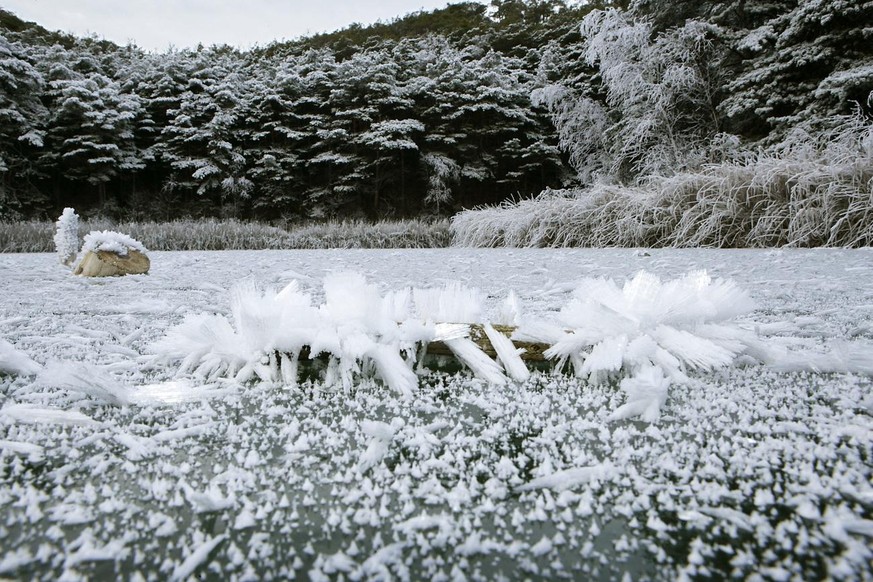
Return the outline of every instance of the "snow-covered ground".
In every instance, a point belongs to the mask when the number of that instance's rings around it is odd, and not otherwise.
[[[505,250],[438,249],[390,251],[151,252],[151,274],[107,279],[76,279],[50,254],[0,255],[0,340],[0,357],[23,373],[0,375],[0,576],[22,579],[186,579],[191,575],[222,579],[577,579],[750,577],[776,579],[873,578],[873,384],[869,365],[873,334],[873,250]],[[204,384],[155,362],[150,347],[188,314],[230,312],[229,288],[246,277],[280,290],[293,279],[318,296],[324,275],[352,268],[386,291],[407,286],[427,287],[455,280],[480,289],[494,308],[514,289],[530,315],[547,317],[565,305],[578,279],[602,275],[624,281],[642,269],[668,279],[698,269],[733,280],[750,293],[758,307],[739,322],[772,345],[805,354],[834,372],[799,371],[798,360],[767,366],[747,360],[734,367],[691,375],[691,382],[673,387],[657,423],[608,419],[625,398],[616,381],[595,386],[568,376],[537,373],[527,383],[492,386],[464,374],[428,376],[409,400],[368,379],[347,392],[304,382],[297,387],[217,381]]]

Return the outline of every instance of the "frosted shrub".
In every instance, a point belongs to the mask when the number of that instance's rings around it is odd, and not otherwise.
[[[71,266],[75,261],[79,248],[79,239],[78,235],[79,217],[75,212],[73,208],[68,207],[63,210],[62,214],[58,219],[56,223],[56,232],[54,236],[55,247],[61,263],[66,266]]]
[[[713,96],[720,85],[718,48],[712,40],[720,34],[718,29],[706,23],[690,20],[684,26],[656,34],[650,22],[632,17],[624,11],[612,10],[592,10],[583,20],[581,27],[583,59],[599,72],[599,87],[572,89],[559,85],[551,85],[535,90],[531,96],[533,103],[548,110],[557,129],[561,147],[568,154],[570,163],[585,183],[598,176],[604,179],[626,181],[653,173],[671,173],[695,168],[714,158],[713,138],[718,132]]]
[[[451,228],[456,246],[493,246],[566,247],[581,246],[662,247],[699,246],[718,247],[825,246],[863,246],[873,244],[873,127],[858,115],[835,120],[833,128],[826,131],[797,130],[775,149],[740,161],[706,165],[696,171],[667,176],[651,176],[630,187],[598,183],[584,189],[545,192],[535,199],[462,212],[454,217]]]

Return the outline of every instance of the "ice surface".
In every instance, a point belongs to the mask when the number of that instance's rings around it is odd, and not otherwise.
[[[81,412],[64,410],[21,403],[6,403],[0,410],[0,418],[5,417],[16,422],[27,423],[37,423],[64,424],[86,426],[95,426],[101,424]]]
[[[127,406],[109,406],[81,393],[37,383],[37,376],[0,375],[0,453],[3,469],[0,571],[8,579],[161,579],[184,575],[238,579],[306,579],[308,575],[352,579],[662,579],[791,576],[801,579],[862,579],[871,577],[870,521],[871,376],[864,371],[873,327],[872,253],[864,249],[744,251],[653,249],[647,258],[626,250],[445,250],[415,251],[156,253],[152,275],[139,280],[73,281],[51,255],[0,255],[0,325],[4,339],[38,362],[82,362],[130,388]],[[228,344],[211,345],[191,366],[231,366],[242,339],[226,293],[240,280],[255,280],[265,292],[289,269],[307,274],[279,300],[317,310],[325,298],[319,283],[330,272],[363,271],[395,314],[413,308],[411,288],[440,288],[453,278],[482,291],[482,320],[493,322],[510,287],[525,306],[520,319],[542,323],[535,333],[551,338],[566,332],[559,318],[582,280],[603,277],[619,290],[643,268],[664,283],[705,267],[714,279],[733,280],[759,305],[754,311],[704,323],[659,321],[731,351],[747,348],[729,367],[706,370],[669,353],[650,332],[627,335],[621,371],[597,384],[565,374],[533,373],[526,382],[489,383],[469,375],[424,374],[410,398],[374,379],[376,365],[364,357],[348,391],[330,390],[317,375],[294,374],[296,383],[209,381],[149,356],[149,347],[189,316],[222,318],[230,329]],[[659,382],[670,379],[670,399],[660,404],[658,424],[610,418],[625,404],[660,401]],[[243,353],[240,362],[274,373],[269,356]],[[433,325],[398,331],[392,342],[436,332]],[[150,315],[105,306],[167,304]],[[640,383],[646,364],[664,373]],[[577,352],[579,369],[595,343]],[[305,321],[307,310],[297,305],[288,311]]]

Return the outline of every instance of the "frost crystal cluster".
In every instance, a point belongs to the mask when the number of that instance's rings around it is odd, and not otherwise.
[[[616,418],[642,415],[645,420],[656,421],[671,381],[687,381],[686,370],[709,370],[730,365],[736,357],[757,343],[753,333],[724,322],[750,311],[754,306],[748,294],[730,281],[712,279],[704,272],[692,273],[665,283],[654,275],[642,271],[620,288],[614,281],[602,278],[585,280],[577,287],[570,302],[560,313],[559,320],[567,330],[549,337],[552,346],[545,354],[557,360],[560,367],[570,361],[577,376],[598,382],[623,370],[633,376],[622,381],[621,386],[628,397],[628,403],[615,412]]]
[[[609,279],[583,279],[570,301],[553,322],[528,320],[519,314],[518,297],[510,293],[512,318],[520,323],[510,338],[496,331],[483,315],[483,294],[454,282],[440,288],[399,290],[382,295],[358,273],[331,274],[324,280],[324,302],[317,307],[295,280],[278,294],[248,282],[234,288],[230,320],[223,315],[205,314],[190,316],[154,346],[160,360],[180,363],[182,373],[192,372],[208,379],[230,377],[241,382],[256,379],[296,384],[300,360],[326,355],[325,383],[349,388],[359,376],[375,376],[401,395],[410,396],[418,384],[416,370],[429,343],[439,341],[478,378],[495,385],[527,380],[530,374],[512,340],[531,341],[551,346],[545,353],[561,370],[569,363],[577,375],[597,384],[621,373],[631,376],[620,383],[629,400],[615,414],[616,419],[640,415],[646,420],[656,421],[670,384],[687,380],[686,370],[707,370],[731,364],[737,356],[756,343],[752,333],[727,324],[726,320],[751,310],[752,304],[747,294],[730,281],[714,281],[702,271],[668,282],[643,272],[621,287]],[[483,323],[482,328],[498,357],[491,359],[471,337],[471,323]],[[498,315],[504,317],[508,308],[505,304]]]

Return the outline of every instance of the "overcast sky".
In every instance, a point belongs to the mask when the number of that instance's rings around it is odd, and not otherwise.
[[[443,7],[456,1],[442,0],[3,0],[2,7],[25,20],[36,22],[49,30],[59,30],[79,35],[93,34],[123,45],[131,41],[145,49],[162,51],[172,45],[178,48],[217,44],[228,44],[244,48],[257,44],[264,45],[273,40],[291,39],[305,35],[336,30],[356,22],[367,24],[381,20],[385,21],[412,12]]]

